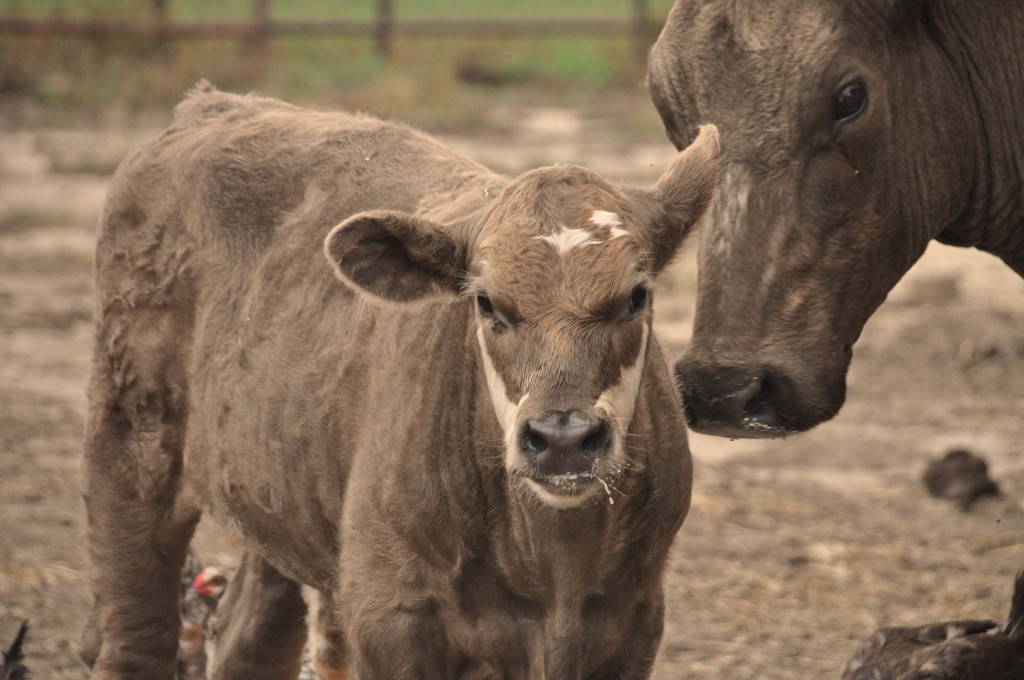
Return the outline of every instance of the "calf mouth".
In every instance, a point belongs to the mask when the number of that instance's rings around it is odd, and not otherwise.
[[[616,497],[622,496],[616,487],[622,476],[622,469],[598,472],[595,464],[595,470],[587,472],[568,472],[555,474],[545,473],[538,470],[532,470],[523,475],[526,485],[544,502],[558,509],[565,509],[579,506],[592,497],[602,494],[610,505],[614,505]]]

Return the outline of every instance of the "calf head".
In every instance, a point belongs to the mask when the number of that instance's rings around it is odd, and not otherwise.
[[[778,436],[807,429],[836,415],[845,398],[845,378],[854,344],[869,317],[937,233],[963,212],[974,165],[972,110],[948,97],[958,89],[956,78],[928,30],[928,0],[678,0],[650,57],[648,83],[669,135],[677,147],[685,145],[700,121],[714,121],[722,133],[719,185],[699,251],[698,303],[692,343],[678,366],[690,426],[699,431],[734,437]]]
[[[458,295],[472,308],[479,369],[504,440],[504,461],[509,479],[556,508],[574,507],[615,482],[629,461],[627,435],[644,373],[651,326],[652,282],[671,260],[713,193],[718,145],[716,128],[707,125],[650,191],[615,187],[584,167],[558,166],[527,172],[511,182],[472,229],[459,229],[398,212],[376,211],[357,214],[334,229],[326,241],[326,253],[342,279],[358,289],[394,302],[411,302],[436,293]]]

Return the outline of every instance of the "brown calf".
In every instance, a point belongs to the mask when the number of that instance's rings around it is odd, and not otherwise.
[[[691,466],[677,390],[651,329],[651,282],[669,262],[712,194],[718,145],[715,129],[708,127],[650,191],[616,187],[580,166],[555,166],[507,179],[455,154],[424,134],[364,116],[309,112],[269,99],[223,94],[203,85],[178,107],[172,127],[126,160],[113,181],[102,219],[97,254],[99,308],[86,455],[87,497],[96,602],[82,650],[95,678],[172,678],[177,640],[177,583],[185,551],[201,509],[239,532],[251,547],[222,604],[215,678],[295,678],[305,631],[301,583],[319,592],[322,674],[367,679],[640,678],[648,676],[663,626],[662,573],[668,549],[689,508]]]

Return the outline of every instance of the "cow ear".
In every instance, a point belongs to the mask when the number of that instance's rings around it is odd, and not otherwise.
[[[658,217],[651,221],[651,253],[654,271],[659,272],[672,260],[684,239],[705,211],[713,195],[716,181],[719,140],[717,128],[713,125],[702,125],[694,142],[680,152],[666,173],[657,181],[650,195],[657,208]]]
[[[458,243],[444,226],[409,214],[395,211],[367,211],[349,218],[334,228],[327,237],[324,245],[326,257],[333,265],[339,278],[354,288],[390,301],[407,302],[442,293],[457,293],[462,282],[466,266],[466,248]]]

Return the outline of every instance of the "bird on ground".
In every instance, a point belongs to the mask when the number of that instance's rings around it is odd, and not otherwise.
[[[177,680],[204,680],[207,661],[212,649],[212,633],[210,624],[217,605],[227,586],[227,577],[215,567],[202,567],[195,555],[190,552],[182,577],[181,614],[181,626],[178,657]]]

